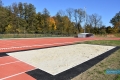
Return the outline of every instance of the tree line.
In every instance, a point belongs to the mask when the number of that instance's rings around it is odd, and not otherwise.
[[[36,9],[34,5],[30,3],[24,3],[20,2],[18,3],[14,3],[9,6],[3,6],[3,4],[1,0],[0,1],[0,33],[3,34],[8,33],[15,34],[28,33],[45,34],[58,34],[56,35],[63,34],[68,35],[80,33],[84,32],[84,31],[88,33],[100,34],[104,34],[109,33],[107,34],[116,33],[120,33],[120,12],[115,15],[110,21],[113,25],[114,26],[106,26],[103,24],[102,23],[102,18],[101,16],[97,14],[93,14],[91,15],[87,14],[85,10],[80,8],[78,9],[69,8],[64,11],[63,10],[59,10],[54,16],[50,16],[50,13],[45,7],[42,12],[36,12]]]

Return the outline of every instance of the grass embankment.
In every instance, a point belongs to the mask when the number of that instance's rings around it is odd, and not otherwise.
[[[105,73],[106,69],[116,69],[120,70],[120,49],[118,50],[103,60],[95,65],[91,68],[81,74],[71,80],[120,80],[120,74],[109,74],[109,75]],[[120,41],[112,40],[100,40],[96,41],[89,41],[83,42],[81,43],[92,44],[105,45],[109,46],[107,45],[112,46],[120,46]]]

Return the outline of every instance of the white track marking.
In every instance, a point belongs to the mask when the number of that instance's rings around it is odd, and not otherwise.
[[[29,70],[22,72],[9,76],[2,78],[0,80],[5,80],[5,79],[13,77],[24,73],[30,71],[34,70],[36,68]]]
[[[71,43],[78,42],[80,41],[75,41],[73,42],[69,42],[59,43],[47,44],[37,45],[25,46],[14,47],[4,48],[0,48],[0,50],[4,50],[13,49],[26,48],[34,47],[37,46],[35,47],[40,46],[46,46],[53,45],[54,47],[54,44],[60,44]]]
[[[13,49],[26,48],[34,47],[41,46],[46,46],[53,45],[54,47],[54,44],[60,44],[71,43],[69,44],[73,43],[78,42],[90,41],[94,41],[92,40],[85,40],[83,41],[79,41],[67,42],[59,43],[47,44],[36,45],[26,46],[22,46],[14,47],[4,48],[0,48],[0,50],[6,50]],[[100,40],[98,39],[93,39],[96,40]],[[16,43],[17,42],[12,42],[12,43]],[[17,43],[17,44],[18,44],[19,43]]]
[[[2,80],[12,77],[19,75],[32,70],[37,69],[36,68],[22,72],[9,76],[2,78],[0,80]],[[0,66],[8,65],[9,64],[13,64],[18,62],[22,62],[31,66],[33,66],[29,64],[24,62],[25,61],[18,60],[20,61],[16,61],[3,64],[0,64]]]
[[[19,62],[22,62],[28,65],[35,67],[36,66],[34,66],[30,64],[25,62],[26,61],[19,60],[17,58],[13,57],[13,58],[17,59],[16,61],[3,64],[0,64],[0,66],[11,64]],[[0,57],[0,58],[4,58],[5,57]],[[11,55],[10,57],[12,57]]]
[[[15,61],[13,62],[6,63],[4,64],[0,64],[0,66],[7,65],[7,64],[11,64],[19,62],[22,62],[20,61]]]

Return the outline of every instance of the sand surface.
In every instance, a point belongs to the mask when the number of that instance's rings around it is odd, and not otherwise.
[[[12,56],[26,63],[31,65],[44,71],[53,75],[56,75],[66,70],[76,66],[80,64],[97,56],[104,53],[105,52],[116,47],[112,46],[104,46],[98,45],[82,44],[75,44],[77,45],[73,45],[57,47],[42,49],[26,51],[16,52],[12,53],[8,53],[8,55]]]

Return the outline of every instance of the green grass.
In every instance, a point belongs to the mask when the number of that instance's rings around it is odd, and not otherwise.
[[[120,80],[120,75],[119,75],[114,79],[116,80]]]
[[[120,74],[113,74],[109,75],[105,73],[106,69],[116,69],[120,70],[120,49],[118,50],[106,58],[95,65],[83,73],[72,79],[73,80],[80,80],[82,77],[82,80],[120,80]],[[79,42],[76,44],[95,44],[100,45],[115,46],[120,46],[120,41],[116,40],[96,40],[98,41],[93,41]]]
[[[120,33],[116,34],[115,33],[115,37],[120,37]]]
[[[83,42],[81,43],[89,44],[93,44],[102,45],[115,46],[120,46],[120,41],[118,40],[97,40],[95,41],[89,41]],[[80,43],[82,42],[78,42],[78,44]]]

